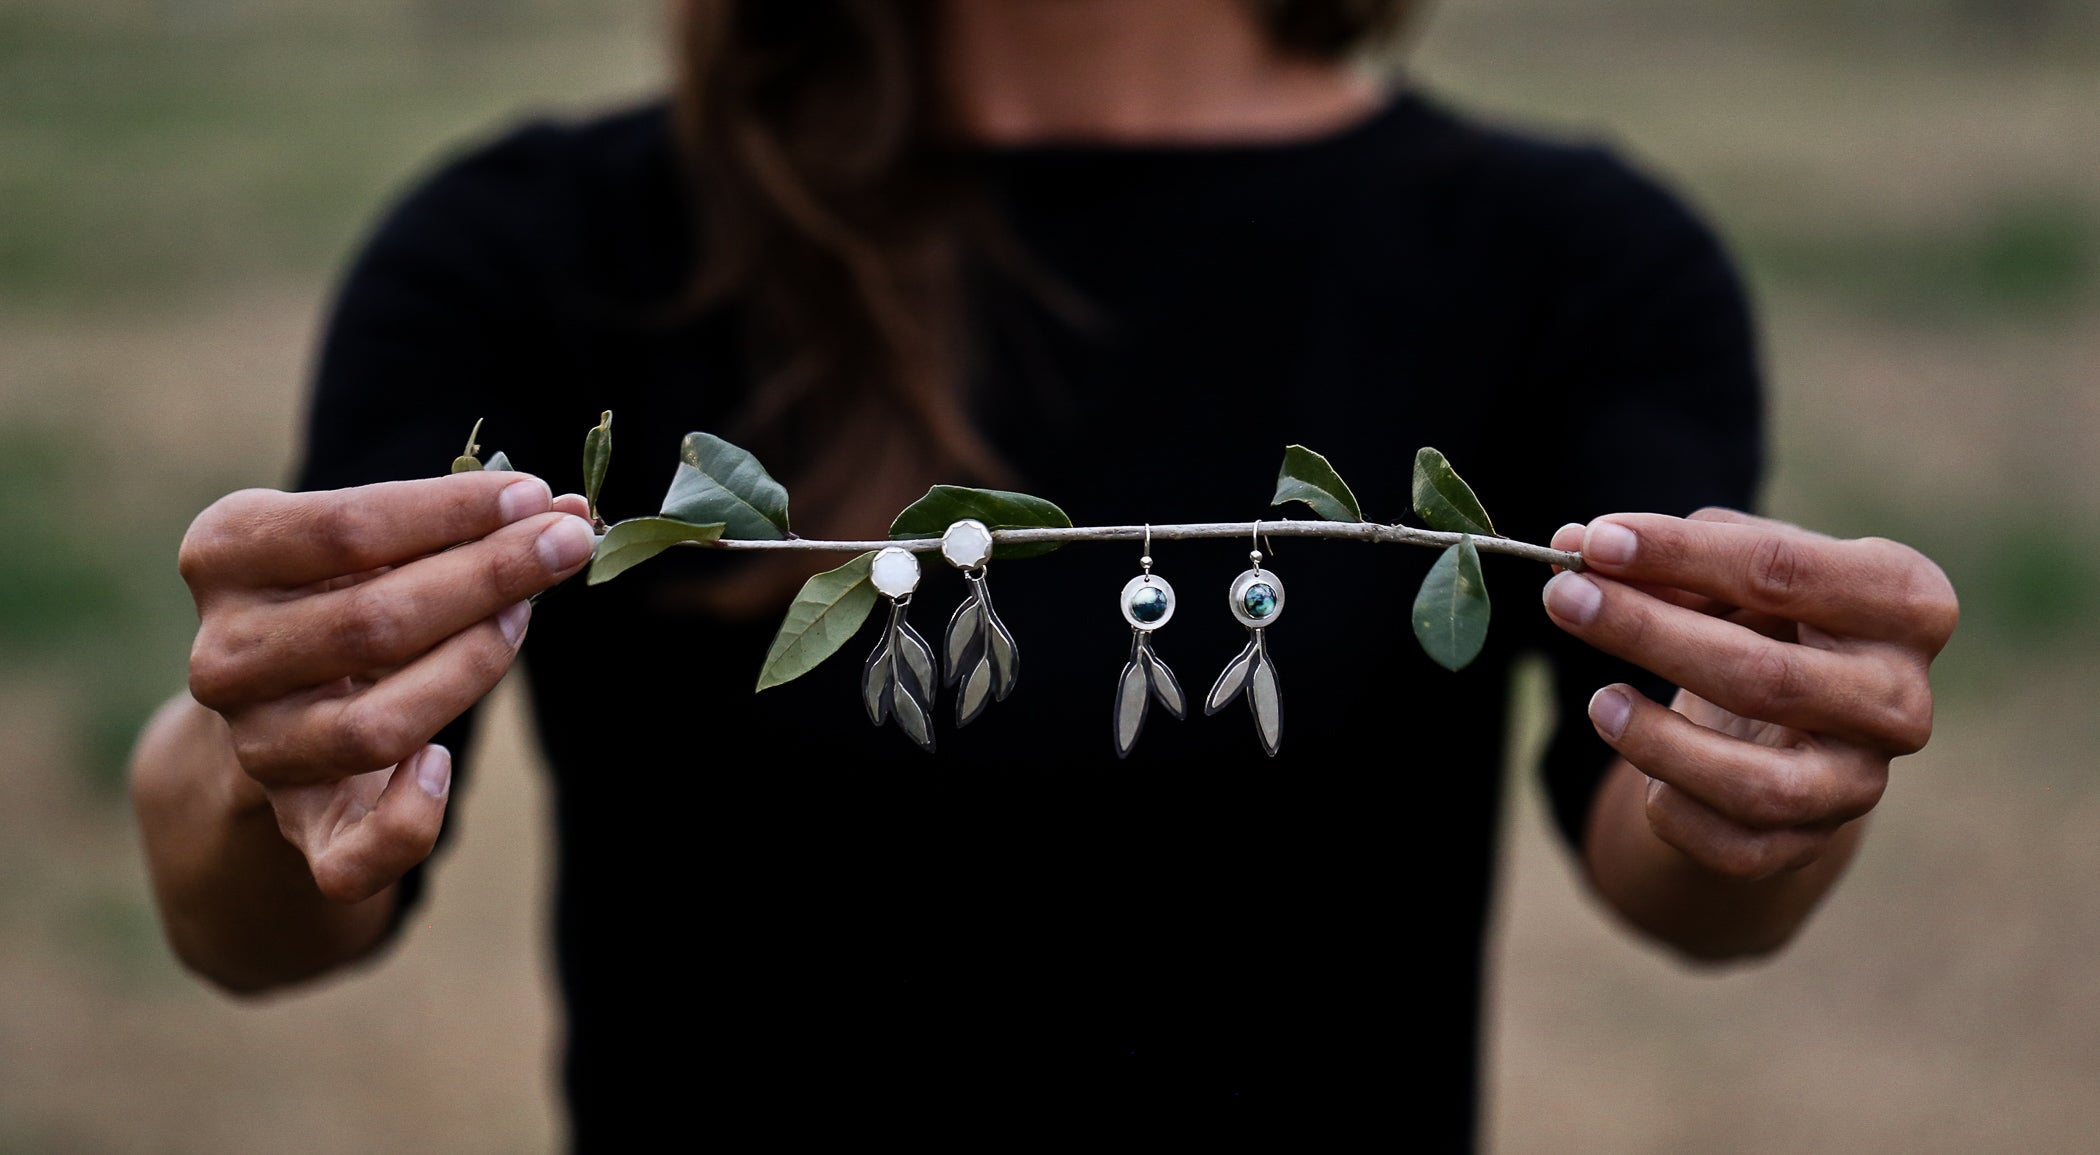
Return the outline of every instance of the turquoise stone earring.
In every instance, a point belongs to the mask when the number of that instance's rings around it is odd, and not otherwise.
[[[862,684],[863,701],[872,722],[878,726],[890,719],[925,751],[933,752],[935,744],[931,713],[935,678],[932,654],[925,641],[906,621],[906,610],[920,578],[920,564],[910,551],[888,546],[877,553],[870,566],[871,585],[892,602],[882,638],[864,665]]]
[[[1257,522],[1255,528],[1255,548],[1249,551],[1251,567],[1235,578],[1228,590],[1228,605],[1236,619],[1248,628],[1250,638],[1245,648],[1225,667],[1206,698],[1206,714],[1216,714],[1245,692],[1263,745],[1270,757],[1280,750],[1282,711],[1277,675],[1265,643],[1265,629],[1281,616],[1285,598],[1283,584],[1272,571],[1263,571]]]
[[[1013,636],[994,611],[984,573],[993,548],[990,529],[977,519],[963,519],[951,524],[942,536],[943,557],[963,572],[970,589],[950,620],[943,645],[947,684],[956,688],[956,723],[959,728],[976,719],[991,700],[1004,700],[1013,689],[1018,676],[1018,653]]]
[[[1148,524],[1140,575],[1125,583],[1119,599],[1120,612],[1133,629],[1132,653],[1118,681],[1112,721],[1117,756],[1126,758],[1141,733],[1150,703],[1154,698],[1178,720],[1185,716],[1185,698],[1178,680],[1153,650],[1152,633],[1170,621],[1176,605],[1173,586],[1151,572],[1150,537]]]

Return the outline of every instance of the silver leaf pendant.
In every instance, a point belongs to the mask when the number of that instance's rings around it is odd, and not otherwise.
[[[1266,647],[1265,630],[1281,613],[1284,602],[1283,584],[1272,572],[1261,570],[1257,553],[1254,566],[1237,577],[1228,591],[1229,604],[1236,619],[1248,627],[1249,640],[1245,648],[1223,669],[1206,698],[1206,714],[1217,714],[1243,693],[1247,697],[1264,750],[1273,758],[1280,749],[1283,715],[1277,671]]]
[[[976,519],[963,519],[951,524],[942,537],[942,552],[949,562],[964,572],[969,590],[951,617],[944,638],[943,650],[947,684],[956,694],[956,725],[960,728],[975,720],[992,700],[1004,700],[1012,691],[1018,679],[1018,651],[1011,633],[995,613],[986,578],[986,564],[992,552],[991,531]]]
[[[1177,678],[1153,650],[1149,633],[1135,632],[1131,655],[1118,681],[1112,721],[1118,757],[1127,757],[1141,734],[1151,703],[1155,701],[1178,721],[1186,716],[1185,697]]]
[[[1118,757],[1127,757],[1141,734],[1151,703],[1155,700],[1178,721],[1186,716],[1186,699],[1178,679],[1154,651],[1152,632],[1170,620],[1175,604],[1173,588],[1164,579],[1151,574],[1149,553],[1144,560],[1146,572],[1127,583],[1118,601],[1122,614],[1134,630],[1131,654],[1118,680],[1112,715],[1112,730]]]
[[[1018,678],[1018,652],[1012,636],[995,611],[982,569],[965,574],[970,591],[951,617],[943,643],[947,684],[956,691],[956,723],[959,728],[976,719],[992,700],[1004,700],[1013,689]]]
[[[889,720],[928,753],[935,749],[932,709],[937,682],[934,657],[927,643],[906,621],[906,611],[918,579],[918,564],[909,552],[893,547],[880,551],[871,572],[877,590],[891,599],[890,613],[881,637],[864,664],[861,689],[863,704],[872,723],[879,727]]]

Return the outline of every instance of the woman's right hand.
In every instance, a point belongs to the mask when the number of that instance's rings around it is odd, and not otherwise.
[[[591,556],[593,541],[581,497],[553,498],[544,482],[520,473],[480,471],[313,493],[247,489],[220,499],[194,519],[181,545],[179,568],[195,599],[201,622],[189,663],[190,695],[225,719],[240,768],[266,798],[286,839],[303,853],[322,893],[341,902],[359,902],[385,889],[429,854],[442,823],[450,779],[450,754],[430,739],[494,687],[516,658],[531,613],[526,599],[579,571]]]

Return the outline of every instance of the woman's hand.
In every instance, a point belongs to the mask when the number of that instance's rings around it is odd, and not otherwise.
[[[224,719],[239,767],[272,808],[283,837],[302,853],[321,893],[340,902],[358,902],[386,888],[429,854],[442,822],[450,781],[450,755],[429,740],[495,686],[517,655],[531,613],[526,598],[579,571],[594,545],[581,497],[553,500],[545,483],[524,474],[487,471],[313,493],[244,490],[217,501],[194,520],[181,545],[180,570],[196,601],[201,623],[190,658],[190,695]]]
[[[1595,730],[1643,776],[1640,805],[1653,836],[1714,876],[1752,883],[1803,870],[1830,852],[1844,825],[1870,812],[1882,795],[1891,758],[1921,749],[1930,734],[1933,710],[1927,670],[1957,624],[1954,589],[1937,566],[1910,547],[1882,539],[1840,540],[1737,512],[1710,508],[1685,519],[1649,514],[1617,514],[1559,531],[1553,545],[1582,552],[1589,572],[1557,574],[1545,587],[1545,606],[1554,623],[1587,643],[1648,669],[1683,687],[1668,709],[1622,684],[1598,689],[1588,708]]]

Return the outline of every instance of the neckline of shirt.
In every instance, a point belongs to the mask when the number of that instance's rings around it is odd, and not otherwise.
[[[1370,111],[1345,124],[1306,135],[1250,140],[1136,141],[1061,139],[1012,143],[970,142],[957,147],[954,155],[970,161],[995,164],[1045,164],[1109,162],[1136,163],[1154,162],[1190,163],[1254,161],[1311,156],[1347,151],[1354,145],[1412,117],[1423,101],[1414,89],[1402,88],[1386,91]]]

